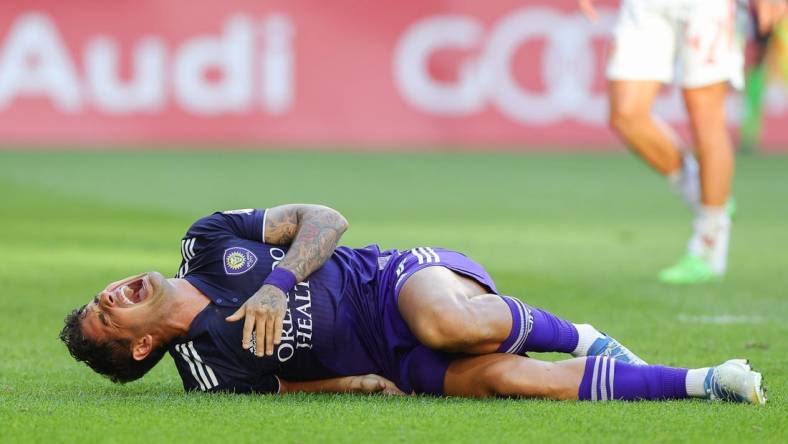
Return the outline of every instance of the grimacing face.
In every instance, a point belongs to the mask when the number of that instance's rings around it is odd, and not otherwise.
[[[172,286],[159,272],[149,272],[133,276],[111,283],[94,297],[86,306],[81,314],[81,326],[84,336],[90,340],[102,343],[112,339],[125,339],[131,342],[140,337],[155,331],[165,314],[159,309],[162,303],[172,290]]]

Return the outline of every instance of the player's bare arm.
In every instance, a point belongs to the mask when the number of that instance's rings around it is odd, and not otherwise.
[[[290,245],[289,250],[277,267],[280,271],[285,270],[292,274],[296,282],[301,282],[324,264],[334,251],[341,236],[346,230],[348,226],[346,219],[336,210],[321,205],[293,204],[279,206],[267,210],[264,231],[264,242],[275,245]],[[241,307],[226,320],[234,322],[244,318],[244,327],[242,339],[242,348],[247,349],[251,348],[253,331],[257,345],[256,356],[273,356],[275,346],[280,343],[287,303],[285,294],[283,289],[267,282]]]
[[[311,393],[344,393],[367,394],[404,395],[405,393],[398,389],[393,382],[381,376],[373,374],[364,375],[341,377],[310,381],[287,381],[280,379],[280,394],[300,392]]]
[[[267,210],[265,225],[265,243],[277,245],[290,245],[289,251],[279,266],[287,269],[294,273],[298,281],[301,281],[324,264],[334,251],[340,238],[348,226],[347,220],[337,211],[328,207],[319,205],[295,204],[275,207]]]

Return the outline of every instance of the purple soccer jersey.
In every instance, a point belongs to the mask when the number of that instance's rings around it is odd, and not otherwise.
[[[375,373],[378,369],[367,354],[351,324],[347,322],[341,309],[348,292],[364,284],[364,279],[374,279],[377,268],[377,250],[373,249],[369,252],[340,248],[325,265],[287,293],[288,308],[284,321],[282,341],[272,357],[256,357],[254,341],[251,350],[241,349],[242,321],[231,323],[224,320],[259,289],[266,277],[287,252],[287,247],[263,243],[265,211],[250,209],[216,213],[199,220],[191,226],[181,242],[182,262],[176,277],[184,278],[206,295],[212,302],[193,320],[188,336],[172,344],[169,348],[187,390],[216,390],[240,392],[270,392],[279,390],[276,375],[289,380],[312,380],[344,375]],[[374,260],[370,266],[365,262],[373,256]]]
[[[243,321],[231,323],[224,320],[259,289],[266,277],[287,252],[287,247],[264,244],[265,211],[249,209],[215,213],[194,223],[181,241],[182,262],[176,277],[184,278],[206,295],[212,302],[194,319],[187,336],[171,344],[168,350],[175,361],[186,390],[276,393],[279,388],[278,377],[288,380],[312,380],[373,373],[389,378],[403,391],[441,395],[445,372],[454,355],[427,349],[411,333],[397,308],[398,293],[407,278],[422,268],[430,266],[444,266],[476,280],[495,293],[495,285],[483,268],[463,255],[454,251],[425,247],[400,252],[396,250],[381,251],[375,244],[358,250],[340,246],[323,266],[287,293],[288,310],[285,317],[282,341],[271,357],[255,357],[255,343],[250,351],[241,348]]]

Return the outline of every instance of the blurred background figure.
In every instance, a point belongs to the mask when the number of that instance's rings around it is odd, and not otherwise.
[[[741,122],[740,147],[743,152],[750,153],[756,151],[761,143],[764,123],[764,96],[769,83],[782,83],[782,88],[788,87],[788,20],[784,16],[785,12],[779,10],[781,4],[784,8],[785,3],[778,3],[774,8],[750,8],[755,23],[752,44],[748,46],[748,50],[744,108]],[[781,16],[782,20],[771,26]]]
[[[694,213],[693,231],[684,256],[674,265],[661,271],[658,276],[662,282],[677,284],[690,284],[717,280],[725,275],[734,203],[730,195],[734,170],[734,155],[731,137],[726,126],[725,100],[730,87],[743,88],[744,39],[741,32],[737,32],[737,16],[743,9],[733,0],[624,0],[620,7],[607,67],[610,124],[617,134],[650,166],[665,177]],[[662,85],[675,81],[680,85],[688,116],[695,155],[685,147],[669,126],[651,113],[655,99]],[[784,12],[785,1],[757,0],[752,3],[760,18],[761,33],[770,29]],[[592,20],[598,19],[593,0],[579,0],[580,9]]]

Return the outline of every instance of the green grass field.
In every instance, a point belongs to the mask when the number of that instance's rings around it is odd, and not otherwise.
[[[667,287],[654,281],[656,271],[678,258],[689,235],[689,213],[663,182],[630,155],[410,154],[351,154],[262,152],[127,151],[123,152],[0,152],[0,442],[246,442],[269,443],[355,442],[532,442],[551,441],[638,442],[643,441],[788,442],[788,157],[746,157],[739,160],[736,187],[739,210],[734,226],[729,275],[724,283],[684,288]],[[731,357],[748,357],[765,375],[771,402],[763,407],[689,401],[596,404],[503,399],[486,400],[366,397],[329,395],[248,396],[185,394],[169,356],[143,380],[117,387],[72,360],[56,338],[67,310],[82,304],[109,281],[152,268],[172,276],[179,263],[179,239],[192,220],[216,210],[273,205],[296,201],[323,203],[343,211],[352,225],[341,243],[355,247],[374,242],[391,249],[427,244],[459,249],[487,266],[500,290],[577,321],[590,322],[620,339],[649,362],[683,366],[710,366]]]

